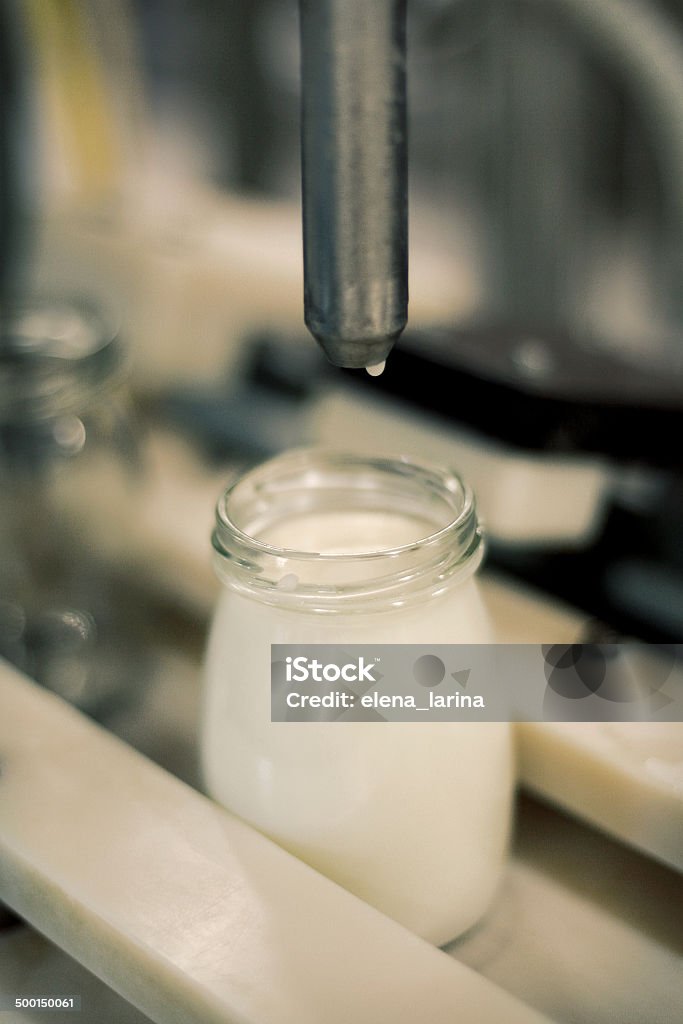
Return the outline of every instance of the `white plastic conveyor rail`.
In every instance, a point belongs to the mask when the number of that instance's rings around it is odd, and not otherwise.
[[[543,1024],[543,1017],[335,885],[0,661],[0,898],[159,1024],[350,1024]]]

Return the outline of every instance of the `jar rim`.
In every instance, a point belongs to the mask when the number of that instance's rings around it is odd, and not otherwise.
[[[254,468],[231,483],[219,497],[216,507],[216,524],[212,539],[214,548],[219,555],[231,556],[231,542],[246,545],[253,553],[290,560],[323,562],[333,564],[370,561],[400,555],[418,548],[422,550],[439,545],[451,538],[456,540],[464,560],[471,555],[482,540],[481,532],[477,518],[475,497],[471,488],[455,470],[444,468],[406,456],[374,456],[312,447],[298,449],[276,456]],[[362,468],[388,472],[412,473],[414,477],[439,485],[444,495],[460,498],[460,508],[446,524],[405,544],[362,551],[338,552],[322,552],[275,545],[253,535],[240,527],[231,514],[229,506],[238,489],[258,483],[259,479],[278,469],[294,471],[297,467],[303,469],[316,461],[341,469]]]

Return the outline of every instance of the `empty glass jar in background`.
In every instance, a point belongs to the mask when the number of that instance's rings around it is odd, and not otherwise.
[[[0,653],[40,682],[99,718],[118,706],[140,677],[142,662],[134,628],[114,580],[104,568],[94,519],[102,502],[118,503],[124,520],[137,457],[136,442],[123,391],[124,365],[122,342],[97,310],[63,301],[36,301],[17,309],[3,322],[0,340]]]
[[[472,494],[453,473],[408,462],[310,451],[280,456],[241,478],[219,500],[214,541],[218,574],[225,585],[215,612],[206,659],[202,746],[204,774],[208,790],[216,799],[299,857],[432,942],[442,944],[462,933],[483,914],[497,886],[508,840],[512,783],[510,726],[506,723],[270,722],[270,644],[487,643],[493,636],[474,574],[484,551]]]

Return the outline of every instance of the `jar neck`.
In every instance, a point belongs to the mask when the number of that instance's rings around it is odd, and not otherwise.
[[[125,374],[125,354],[116,328],[92,306],[64,301],[28,300],[25,305],[14,306],[9,316],[0,318],[0,426],[11,427],[16,433],[24,427],[38,429],[65,415],[79,415],[96,404],[103,393],[112,391]]]
[[[401,459],[371,459],[361,456],[306,450],[281,456],[248,473],[222,495],[218,503],[213,541],[218,575],[227,586],[259,601],[294,610],[335,614],[363,610],[405,607],[441,595],[476,571],[483,555],[483,542],[472,493],[455,473]],[[327,530],[346,525],[356,533],[342,545],[320,544],[322,523]],[[385,528],[390,541],[392,532],[406,542],[390,544],[377,543]],[[362,523],[372,524],[375,540],[370,544],[364,542]],[[293,525],[294,545],[287,541],[289,524]],[[274,534],[279,538],[276,545],[267,539]]]
[[[23,478],[40,476],[80,452],[86,436],[82,418],[113,394],[125,372],[125,355],[117,330],[92,306],[63,300],[29,299],[23,304],[14,304],[7,315],[0,314],[0,472]]]

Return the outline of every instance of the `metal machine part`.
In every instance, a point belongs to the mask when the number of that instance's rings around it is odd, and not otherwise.
[[[333,364],[346,367],[372,367],[384,361],[407,321],[407,196],[405,34],[406,0],[301,0],[302,162],[305,300],[305,322]]]
[[[27,56],[29,51],[23,24],[15,5],[3,3],[0,7],[0,90],[2,97],[0,104],[0,243],[2,254],[0,261],[0,316],[6,320],[17,295],[23,287],[31,241],[28,215],[37,204],[35,165],[35,129],[30,77],[30,66]],[[3,343],[0,332],[0,350]]]

